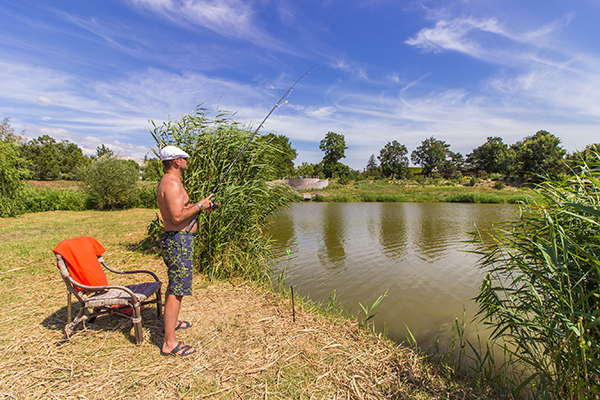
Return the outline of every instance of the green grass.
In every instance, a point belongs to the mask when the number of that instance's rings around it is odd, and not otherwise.
[[[500,190],[493,188],[491,183],[487,181],[487,186],[458,186],[448,182],[441,182],[437,183],[433,180],[428,180],[424,185],[419,185],[414,181],[401,181],[364,181],[347,185],[335,185],[322,189],[309,191],[313,194],[317,193],[321,196],[313,197],[313,201],[326,202],[354,202],[358,201],[367,202],[453,202],[472,203],[513,204],[526,203],[541,196],[531,189],[510,187]]]

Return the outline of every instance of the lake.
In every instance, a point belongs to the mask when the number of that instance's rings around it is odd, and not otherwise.
[[[467,252],[475,249],[467,233],[491,227],[493,223],[513,219],[518,207],[514,205],[494,204],[426,203],[306,203],[292,203],[290,208],[279,212],[273,219],[269,229],[275,241],[275,273],[279,273],[285,266],[287,287],[293,284],[296,295],[307,296],[314,301],[326,301],[334,290],[345,309],[355,312],[360,310],[359,302],[365,306],[371,306],[379,296],[388,290],[387,296],[377,308],[376,326],[380,331],[385,323],[389,339],[399,342],[407,338],[409,328],[420,346],[426,348],[438,338],[443,342],[451,338],[452,326],[457,316],[462,321],[464,308],[469,322],[477,312],[477,306],[471,299],[477,295],[483,274],[476,266],[478,256]],[[466,339],[476,341],[478,329],[483,337],[487,336],[481,327],[471,323],[467,329]]]

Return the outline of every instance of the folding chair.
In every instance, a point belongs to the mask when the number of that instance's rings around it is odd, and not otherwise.
[[[64,329],[67,339],[71,335],[75,327],[81,322],[94,322],[97,316],[108,313],[116,314],[125,317],[130,318],[134,325],[136,345],[143,342],[141,307],[146,304],[157,303],[157,317],[162,315],[161,282],[153,272],[145,270],[127,271],[120,271],[110,268],[101,257],[105,250],[100,243],[93,238],[88,236],[76,238],[62,241],[53,249],[60,273],[67,287],[67,323]],[[102,267],[114,273],[121,274],[135,274],[142,273],[149,274],[154,278],[154,282],[136,284],[121,286],[109,285],[104,271]],[[72,294],[79,300],[80,308],[77,317],[71,322]],[[154,300],[148,300],[153,294],[157,295]]]

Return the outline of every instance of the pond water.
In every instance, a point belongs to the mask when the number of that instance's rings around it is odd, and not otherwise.
[[[376,309],[375,325],[380,332],[384,323],[389,337],[399,343],[408,337],[407,326],[421,347],[426,348],[438,338],[443,342],[451,337],[453,324],[457,316],[462,322],[465,309],[467,322],[475,316],[478,307],[471,299],[477,295],[483,274],[476,266],[478,256],[467,252],[475,249],[474,245],[466,242],[470,240],[468,232],[490,228],[493,223],[513,219],[518,208],[513,205],[437,203],[293,203],[289,209],[279,212],[269,226],[275,242],[276,263],[274,269],[276,274],[286,267],[286,286],[294,285],[295,293],[315,301],[326,301],[334,290],[345,309],[355,312],[360,310],[359,302],[365,306],[371,306],[381,294],[388,290],[386,297]],[[477,334],[487,337],[482,327],[469,323],[466,336],[471,341],[477,340]]]

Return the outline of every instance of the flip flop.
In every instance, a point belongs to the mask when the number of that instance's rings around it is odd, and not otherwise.
[[[186,321],[178,321],[175,330],[182,330],[187,329],[193,326],[194,325],[190,322]]]
[[[160,352],[162,356],[177,356],[184,357],[195,353],[196,351],[189,345],[183,345],[182,347],[182,343],[180,340],[177,345],[169,352],[163,352],[161,348],[161,352]]]

